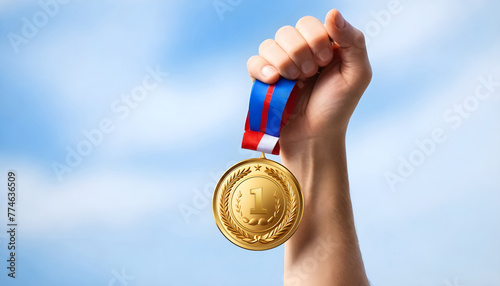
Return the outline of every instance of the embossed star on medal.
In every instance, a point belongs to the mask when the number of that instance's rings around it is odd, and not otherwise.
[[[219,180],[214,193],[213,202],[213,214],[218,227],[224,236],[230,241],[236,245],[249,250],[267,250],[278,246],[285,242],[291,237],[298,227],[302,218],[304,201],[300,185],[292,173],[281,164],[265,158],[264,153],[279,154],[279,136],[294,108],[299,92],[296,82],[282,78],[276,83],[271,85],[255,80],[252,88],[249,107],[242,144],[242,148],[254,150],[262,152],[261,158],[248,159],[240,162],[228,169]]]

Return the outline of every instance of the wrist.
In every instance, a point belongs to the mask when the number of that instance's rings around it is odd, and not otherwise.
[[[305,206],[303,222],[312,227],[318,224],[323,225],[318,235],[331,233],[336,229],[342,229],[342,235],[338,234],[335,239],[347,247],[358,248],[350,197],[346,157],[345,136],[336,136],[329,139],[325,138],[303,142],[298,146],[286,145],[281,153],[282,163],[292,172],[299,182],[303,193]],[[309,226],[303,226],[302,232],[309,233]],[[340,220],[335,223],[331,222],[331,217],[336,217]]]
[[[304,195],[308,196],[312,191],[317,192],[324,192],[332,194],[340,192],[348,191],[348,187],[342,181],[347,179],[347,169],[345,145],[345,135],[334,136],[329,138],[325,137],[292,143],[284,144],[281,150],[281,157],[283,165],[289,169],[295,176],[301,185],[304,191]],[[336,185],[335,192],[331,192],[332,188],[324,188],[323,185]],[[337,186],[345,186],[345,188],[340,188]]]
[[[304,167],[316,165],[327,165],[333,161],[337,161],[338,157],[345,154],[345,133],[342,132],[335,135],[320,137],[294,142],[285,142],[280,145],[280,156],[284,165],[291,167],[300,166]]]

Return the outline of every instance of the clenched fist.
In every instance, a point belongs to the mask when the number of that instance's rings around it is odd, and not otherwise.
[[[333,9],[327,14],[324,25],[320,20],[310,16],[302,17],[294,27],[290,26],[284,26],[277,31],[274,39],[269,39],[262,42],[259,47],[259,54],[251,57],[248,61],[247,65],[250,76],[263,82],[270,84],[275,83],[280,76],[290,79],[298,79],[302,91],[292,116],[281,134],[280,139],[281,150],[285,155],[299,152],[317,141],[323,145],[345,134],[348,122],[360,98],[371,80],[371,69],[367,55],[363,33],[345,20],[337,10]]]

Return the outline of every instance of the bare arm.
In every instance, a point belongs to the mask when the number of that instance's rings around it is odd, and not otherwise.
[[[259,48],[259,54],[250,58],[248,62],[248,69],[251,76],[267,83],[275,83],[280,75],[290,79],[299,79],[303,86],[300,98],[292,116],[282,132],[280,139],[282,163],[295,174],[303,189],[305,200],[305,210],[303,219],[299,228],[285,246],[285,285],[369,285],[364,269],[355,229],[348,182],[345,149],[345,135],[349,120],[359,100],[371,79],[371,70],[366,51],[363,34],[352,26],[334,9],[327,14],[324,24],[318,19],[311,17],[300,18],[295,27],[286,26],[278,30],[274,39],[264,41]]]
[[[316,145],[308,148],[309,152],[294,155],[282,154],[283,162],[298,178],[303,188],[306,206],[304,216],[299,229],[286,244],[285,251],[285,285],[369,285],[366,276],[362,260],[355,229],[349,191],[345,151],[344,138],[340,136],[335,141],[310,143]]]

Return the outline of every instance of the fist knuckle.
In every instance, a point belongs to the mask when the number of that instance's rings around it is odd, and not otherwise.
[[[274,40],[270,39],[267,39],[263,41],[259,46],[259,54],[260,54],[266,50],[273,45],[274,45]]]
[[[258,56],[254,55],[255,56],[251,56],[247,61],[247,68],[251,68],[255,63],[258,58]]]
[[[297,21],[296,25],[297,29],[299,27],[303,27],[308,25],[309,23],[318,21],[319,20],[314,17],[310,16],[304,16]]]
[[[308,45],[313,49],[319,49],[324,46],[325,38],[320,35],[316,35],[308,39]]]
[[[275,34],[275,40],[282,39],[284,35],[291,33],[295,28],[289,25],[285,26],[284,26],[280,28],[279,28]]]
[[[362,69],[358,71],[357,75],[358,81],[358,85],[364,89],[365,88],[368,86],[372,79],[372,70],[370,65],[368,63],[367,65],[362,68]]]
[[[367,87],[369,83],[370,83],[372,79],[373,73],[372,69],[370,65],[368,65],[367,69],[366,67],[366,72],[365,76],[366,80],[366,85]]]
[[[281,74],[285,73],[285,72],[291,67],[292,63],[290,60],[283,59],[278,61],[277,60],[276,67]]]
[[[302,58],[302,56],[309,47],[308,47],[307,43],[295,43],[289,47],[289,54],[292,59],[297,59]]]
[[[361,31],[356,29],[354,35],[354,39],[353,37],[355,47],[362,49],[364,49],[366,46],[366,42],[365,35]]]

